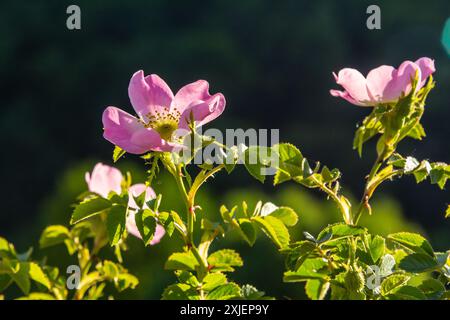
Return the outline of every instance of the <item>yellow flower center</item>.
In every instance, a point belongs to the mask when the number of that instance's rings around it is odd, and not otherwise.
[[[179,120],[181,115],[177,108],[173,108],[170,112],[168,107],[165,107],[161,110],[157,110],[153,112],[154,113],[150,112],[145,116],[147,120],[145,124],[146,128],[150,127],[159,133],[161,138],[167,141],[171,141],[173,137],[173,133],[177,130]]]

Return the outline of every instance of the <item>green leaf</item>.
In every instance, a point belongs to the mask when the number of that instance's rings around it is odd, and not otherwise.
[[[375,263],[383,256],[385,249],[385,240],[383,237],[376,235],[369,243],[369,252],[373,262]]]
[[[440,299],[443,294],[445,293],[446,289],[444,285],[439,281],[435,279],[426,279],[419,285],[419,289],[430,299],[434,299],[435,300]]]
[[[115,147],[113,153],[113,162],[116,163],[126,152],[126,151],[121,149],[120,147],[116,146]]]
[[[449,204],[446,210],[445,217],[446,218],[450,217],[450,205]]]
[[[255,217],[251,220],[255,222],[273,242],[280,248],[286,247],[290,243],[290,238],[289,233],[286,227],[282,221],[274,217],[270,216],[264,217]]]
[[[126,224],[127,208],[123,206],[119,205],[113,205],[110,209],[106,217],[106,222],[107,232],[110,244],[112,246],[116,245],[122,237],[125,231]]]
[[[65,240],[69,239],[70,235],[69,231],[66,227],[59,225],[51,225],[53,226],[48,226],[43,232],[40,238],[39,242],[40,248],[45,248],[63,243],[64,243]]]
[[[189,285],[181,283],[177,284],[174,284],[167,287],[164,291],[162,297],[163,300],[199,300],[200,298],[196,290]]]
[[[302,165],[303,157],[300,151],[294,145],[287,143],[281,143],[273,147],[277,152],[279,156],[279,165],[276,173],[274,179],[274,185],[276,185],[289,180],[293,177],[299,176],[303,176]]]
[[[250,220],[242,218],[237,220],[241,234],[246,242],[251,246],[253,246],[256,240],[256,232],[255,228]]]
[[[242,286],[241,291],[242,298],[246,300],[257,300],[261,298],[265,295],[265,292],[264,291],[260,291],[252,285],[247,284]]]
[[[312,300],[323,300],[325,297],[330,287],[330,283],[329,282],[325,282],[321,280],[315,279],[311,279],[306,282],[305,289],[305,291],[308,297]]]
[[[158,215],[158,219],[159,223],[163,226],[168,236],[171,237],[175,229],[175,224],[174,220],[173,215],[167,212],[160,212]]]
[[[426,300],[427,296],[419,289],[415,287],[406,285],[407,286],[402,286],[397,289],[393,294],[389,296],[390,299],[399,300]]]
[[[189,285],[193,287],[198,287],[200,286],[200,282],[198,281],[197,277],[194,276],[193,273],[185,270],[176,270],[175,273],[180,283],[184,283]]]
[[[33,292],[28,295],[23,297],[17,298],[17,300],[56,300],[55,297],[50,294],[46,293],[37,292]]]
[[[195,271],[195,270],[198,265],[198,263],[196,259],[190,251],[189,252],[185,252],[173,253],[168,259],[165,264],[165,269],[168,270],[182,270]]]
[[[96,197],[86,199],[76,206],[72,214],[71,220],[70,222],[72,225],[91,217],[101,213],[102,212],[111,207],[111,202],[103,198]]]
[[[115,285],[117,289],[119,292],[124,291],[124,290],[129,288],[134,289],[139,284],[139,280],[133,275],[126,273],[120,273],[115,280]]]
[[[248,172],[255,178],[264,184],[267,174],[267,169],[272,167],[274,161],[275,155],[271,148],[259,146],[250,146],[245,150],[244,155],[244,164]]]
[[[391,293],[396,289],[399,287],[403,286],[409,281],[410,277],[406,275],[402,274],[393,274],[384,279],[382,283],[381,284],[381,293],[384,297],[385,296]]]
[[[111,280],[115,279],[118,275],[119,273],[119,269],[117,265],[111,261],[107,260],[105,260],[100,270],[104,276],[110,280]]]
[[[413,253],[402,258],[399,263],[399,268],[408,272],[415,273],[419,273],[426,272],[434,270],[439,267],[439,265],[436,260],[430,257],[429,255],[421,253]]]
[[[28,294],[30,290],[31,283],[30,282],[30,277],[29,273],[30,269],[30,264],[26,262],[21,262],[16,264],[15,263],[12,267],[13,272],[10,273],[10,276],[22,291],[24,294]]]
[[[234,271],[234,267],[239,267],[243,266],[243,262],[241,257],[236,251],[229,249],[224,249],[215,252],[208,257],[208,263],[214,270],[227,271]]]
[[[327,274],[321,273],[321,269],[323,269],[328,263],[321,258],[311,258],[313,259],[308,259],[304,261],[302,265],[295,271],[288,271],[284,273],[283,282],[299,282],[306,281],[310,279],[319,279],[327,281],[328,279]]]
[[[419,234],[405,232],[402,232],[389,235],[388,239],[393,241],[417,253],[423,253],[427,254],[432,257],[434,257],[433,249],[428,241]]]
[[[227,279],[225,275],[223,273],[217,272],[215,273],[208,273],[208,274],[203,280],[202,290],[211,291],[218,287],[227,283]]]
[[[420,123],[418,123],[408,132],[408,136],[414,139],[419,140],[423,140],[421,139],[427,136],[423,127]]]
[[[149,245],[154,236],[156,229],[156,224],[157,226],[155,215],[150,209],[146,209],[144,210],[139,210],[135,215],[135,219],[136,225],[142,238],[144,242],[145,246]]]
[[[328,226],[320,232],[317,238],[318,243],[319,242],[325,242],[327,241],[322,241],[325,237],[329,237],[330,232],[332,236],[330,240],[335,240],[343,238],[345,238],[362,234],[365,232],[365,228],[357,226],[354,226],[348,225],[344,223],[337,223]]]
[[[296,213],[292,208],[286,207],[279,207],[271,213],[270,212],[270,216],[277,218],[283,222],[286,226],[294,226],[298,221],[298,217]]]
[[[234,283],[228,283],[215,288],[213,291],[209,292],[206,298],[208,300],[227,300],[233,298],[240,297],[241,295],[241,291],[238,285]]]
[[[30,263],[29,264],[29,275],[32,280],[41,284],[47,288],[49,291],[51,288],[51,284],[47,276],[38,264],[32,262]]]

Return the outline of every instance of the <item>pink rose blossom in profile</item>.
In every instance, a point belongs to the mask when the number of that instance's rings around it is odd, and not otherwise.
[[[149,187],[144,184],[135,184],[129,188],[129,201],[128,205],[130,209],[135,209],[129,211],[126,223],[126,227],[128,232],[138,238],[142,239],[135,222],[135,213],[138,207],[133,197],[138,197],[145,191],[145,202],[155,198],[156,196],[153,190]],[[150,243],[152,245],[159,243],[165,232],[164,228],[158,224],[157,224],[154,236]],[[146,203],[143,205],[144,209],[149,209]]]
[[[85,176],[89,191],[94,192],[105,198],[107,198],[111,190],[121,195],[121,185],[123,177],[121,173],[118,169],[101,163],[97,163],[94,168],[91,174],[87,172]],[[141,238],[141,237],[135,223],[135,212],[138,208],[133,196],[137,197],[145,191],[145,200],[146,202],[156,197],[153,190],[144,184],[135,184],[129,188],[129,199],[128,201],[129,213],[127,217],[126,226],[128,232],[136,237]],[[157,224],[155,235],[150,244],[152,245],[158,243],[164,235],[165,231],[163,227]],[[144,208],[148,208],[145,203]]]
[[[426,81],[431,74],[435,72],[434,60],[424,57],[414,62],[409,61],[405,61],[396,69],[391,66],[383,65],[370,71],[365,78],[358,70],[347,68],[340,70],[338,74],[333,73],[337,84],[341,85],[345,91],[335,90],[330,90],[330,94],[336,97],[340,97],[355,105],[362,106],[375,106],[380,104],[391,103],[398,101],[402,94],[407,95],[410,93],[412,86],[412,79],[418,74],[419,81],[417,89],[418,90],[425,85]]]
[[[197,127],[207,123],[221,115],[225,107],[225,98],[220,92],[210,96],[208,82],[204,80],[199,80],[183,87],[174,95],[168,85],[158,75],[152,74],[144,77],[144,72],[141,70],[134,73],[129,83],[128,92],[130,100],[137,117],[130,114],[116,107],[110,106],[105,109],[102,119],[104,130],[104,138],[129,153],[136,154],[142,154],[149,151],[171,151],[180,146],[174,138],[174,134],[179,129],[187,130],[191,114]]]

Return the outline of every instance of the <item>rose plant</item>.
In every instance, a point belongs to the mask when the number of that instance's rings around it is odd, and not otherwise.
[[[125,269],[121,252],[127,248],[127,238],[131,235],[141,239],[144,246],[154,246],[164,237],[166,242],[178,236],[184,245],[168,256],[164,269],[174,272],[174,283],[163,290],[162,299],[267,299],[272,298],[250,284],[234,283],[232,272],[243,265],[243,259],[235,250],[227,248],[211,251],[211,243],[235,230],[248,245],[253,246],[260,232],[266,235],[285,258],[284,282],[304,283],[307,296],[311,299],[450,299],[450,252],[436,252],[428,241],[419,234],[401,232],[382,237],[358,224],[362,215],[373,214],[370,202],[375,192],[383,183],[405,176],[412,176],[418,183],[427,180],[443,189],[450,174],[450,165],[399,154],[396,147],[406,138],[421,140],[426,136],[421,122],[428,94],[435,85],[432,75],[435,71],[434,61],[423,57],[414,62],[405,61],[396,69],[390,66],[382,66],[374,69],[365,77],[355,69],[346,68],[333,75],[344,90],[330,90],[331,95],[342,98],[354,105],[373,108],[356,130],[353,146],[361,157],[364,143],[376,138],[377,157],[367,177],[360,201],[354,204],[343,192],[340,183],[341,171],[309,161],[295,145],[281,142],[271,146],[241,145],[225,146],[212,137],[204,136],[198,129],[221,115],[225,108],[225,97],[220,93],[210,95],[208,82],[200,80],[183,87],[174,95],[168,85],[156,74],[145,76],[141,70],[132,76],[128,89],[130,100],[137,117],[110,105],[103,113],[104,138],[114,144],[113,161],[117,161],[126,153],[139,155],[147,169],[148,178],[145,184],[133,184],[130,174],[124,175],[116,168],[99,163],[86,175],[87,191],[81,196],[72,213],[71,229],[58,225],[46,227],[40,239],[41,248],[64,244],[69,254],[77,256],[81,271],[79,282],[73,292],[67,289],[68,279],[56,268],[32,259],[31,252],[19,255],[12,244],[0,237],[0,292],[15,282],[27,299],[97,299],[102,297],[105,286],[111,284],[119,291],[138,286],[138,279]],[[304,233],[304,239],[292,239],[288,230],[298,224],[298,215],[294,210],[281,204],[259,202],[253,209],[244,202],[231,208],[222,205],[219,209],[222,221],[212,221],[209,213],[204,211],[196,196],[200,188],[221,172],[231,174],[236,165],[244,163],[249,174],[264,183],[269,168],[274,172],[273,186],[290,181],[305,187],[323,191],[341,213],[342,222],[325,226],[319,234]],[[161,170],[165,170],[172,176],[185,212],[159,210],[165,194],[156,194],[151,183]],[[222,161],[197,164],[192,159],[207,146],[216,146]],[[108,247],[113,249],[116,261],[100,259],[100,253]]]

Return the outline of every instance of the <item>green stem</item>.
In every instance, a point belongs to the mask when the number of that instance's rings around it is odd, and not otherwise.
[[[177,168],[176,174],[174,176],[179,190],[181,194],[186,207],[187,215],[187,225],[186,246],[190,249],[194,256],[197,260],[200,266],[199,277],[204,277],[203,274],[207,272],[207,264],[201,256],[194,242],[194,223],[195,213],[194,208],[193,197],[188,196],[183,180],[183,176],[181,170],[181,164]]]
[[[368,205],[369,197],[368,193],[369,191],[369,187],[373,178],[375,177],[383,162],[384,152],[382,152],[377,158],[372,167],[365,184],[364,191],[363,195],[359,203],[358,208],[352,220],[353,224],[357,225],[358,222],[362,214],[364,207]]]
[[[346,223],[349,224],[351,223],[350,218],[351,220],[348,207],[347,207],[343,204],[343,200],[339,198],[338,194],[329,188],[318,180],[312,176],[312,179],[318,184],[322,191],[323,191],[330,197],[333,199],[333,200],[337,205]]]

